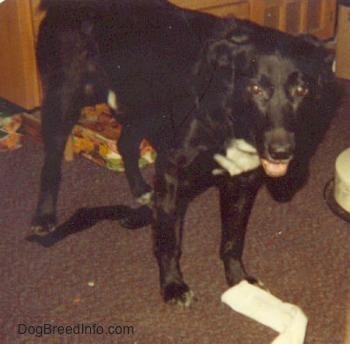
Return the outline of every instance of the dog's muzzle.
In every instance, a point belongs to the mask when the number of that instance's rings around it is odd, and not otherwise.
[[[294,149],[294,134],[289,132],[282,128],[278,128],[270,131],[265,134],[265,148],[264,153],[262,158],[261,156],[261,164],[266,174],[271,177],[282,177],[287,173],[289,164],[293,157]]]
[[[290,160],[286,161],[266,160],[268,159],[261,158],[261,164],[266,174],[271,177],[281,177],[285,175],[287,173]]]

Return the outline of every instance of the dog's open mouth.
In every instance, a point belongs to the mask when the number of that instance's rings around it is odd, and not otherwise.
[[[281,177],[285,175],[287,173],[290,160],[270,160],[262,158],[260,160],[263,168],[266,174],[271,177]]]

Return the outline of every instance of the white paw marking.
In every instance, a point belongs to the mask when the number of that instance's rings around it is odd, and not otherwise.
[[[150,203],[152,199],[153,195],[153,192],[148,192],[144,194],[137,198],[137,202],[143,205],[146,205]]]

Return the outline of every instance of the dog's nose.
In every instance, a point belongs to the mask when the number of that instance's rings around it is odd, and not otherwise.
[[[270,157],[274,160],[287,160],[291,158],[292,154],[292,145],[288,143],[270,143],[268,146],[268,150]]]

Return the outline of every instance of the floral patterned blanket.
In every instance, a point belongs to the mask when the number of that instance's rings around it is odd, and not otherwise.
[[[21,147],[21,139],[22,135],[18,132],[22,124],[22,119],[21,112],[25,110],[12,103],[0,98],[0,151],[14,150]]]
[[[109,107],[105,104],[99,104],[94,106],[83,108],[79,122],[74,128],[71,136],[67,144],[66,151],[69,150],[68,156],[74,156],[74,154],[80,154],[98,164],[114,171],[120,172],[124,171],[124,166],[122,158],[118,151],[117,144],[121,131],[121,125],[114,119],[109,110]],[[30,135],[40,141],[40,111],[29,114],[23,114],[24,124],[24,132]],[[154,162],[156,154],[154,150],[145,139],[140,146],[140,156],[139,163],[141,167]]]
[[[79,153],[101,165],[117,172],[124,171],[124,166],[122,158],[118,151],[117,144],[121,131],[121,126],[112,116],[107,105],[103,104],[84,108],[81,114],[80,120],[73,130],[73,147],[74,153]],[[156,154],[154,150],[146,140],[142,140],[140,147],[140,154],[139,165],[142,167],[154,162]]]

